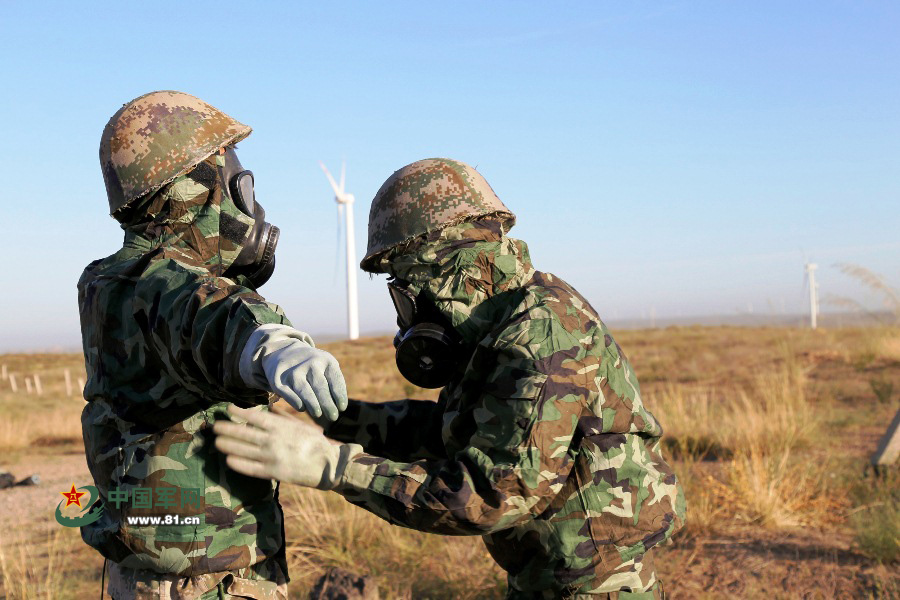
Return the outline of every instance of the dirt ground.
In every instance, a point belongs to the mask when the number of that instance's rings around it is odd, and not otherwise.
[[[0,531],[16,531],[21,534],[31,531],[41,531],[47,520],[52,519],[52,515],[61,498],[60,492],[69,490],[73,482],[77,488],[91,481],[82,448],[68,447],[63,453],[24,455],[4,466],[20,479],[36,473],[40,476],[40,484],[35,486],[21,486],[0,490]]]
[[[885,489],[871,474],[864,474],[868,459],[898,406],[895,390],[876,400],[877,385],[900,391],[900,361],[896,347],[873,346],[865,330],[849,330],[824,337],[792,332],[791,348],[803,374],[804,401],[819,424],[810,439],[796,447],[792,460],[807,465],[831,481],[829,494],[838,495],[831,515],[812,506],[803,525],[766,524],[762,519],[744,518],[745,509],[723,505],[707,527],[696,527],[702,498],[719,498],[703,486],[727,486],[730,457],[713,453],[687,463],[672,455],[676,472],[694,477],[688,496],[689,526],[676,535],[672,545],[655,550],[656,566],[670,598],[900,598],[900,568],[896,562],[875,559],[854,528],[851,518],[891,499],[898,490]],[[45,399],[39,413],[33,396],[0,395],[0,433],[6,436],[7,450],[0,449],[0,466],[20,479],[36,473],[41,479],[40,485],[0,490],[0,561],[6,560],[5,574],[21,572],[31,588],[15,590],[0,578],[0,600],[24,598],[95,598],[99,596],[102,558],[80,540],[78,530],[60,527],[52,516],[64,490],[91,482],[82,449],[76,405],[67,400]],[[784,340],[785,331],[700,328],[688,330],[635,332],[616,336],[637,366],[643,390],[667,416],[663,424],[675,423],[678,405],[665,395],[672,389],[692,390],[701,397],[705,390],[741,385],[775,364],[769,354]],[[336,344],[329,348],[346,368],[350,390],[366,398],[385,399],[421,393],[380,367],[390,360],[390,340],[373,339],[353,346]],[[292,597],[303,598],[310,582],[333,563],[313,557],[305,565],[316,572],[304,573],[294,564]],[[73,369],[79,357],[60,359],[47,355],[39,367],[48,383],[61,366]],[[412,563],[378,579],[382,590],[405,578],[420,577]],[[360,575],[376,572],[380,554],[392,549],[376,545],[367,567],[359,566]],[[479,539],[455,540],[454,544],[472,544],[471,561],[486,561]],[[339,520],[359,510],[343,502],[334,516]],[[302,528],[288,528],[289,554],[292,535],[302,547]],[[705,349],[684,360],[685,351],[673,342]],[[402,598],[446,598],[448,594],[424,595],[406,591]],[[494,587],[475,597],[500,598],[503,589]],[[446,572],[434,571],[435,589],[439,589]],[[42,584],[58,570],[66,580]],[[686,431],[673,425],[668,434],[676,439]],[[18,365],[9,355],[2,360],[21,372],[26,368]],[[20,425],[36,432],[16,438]],[[441,560],[442,545],[429,546]],[[724,495],[721,502],[727,504],[734,496]],[[885,523],[896,532],[899,524]],[[858,492],[871,486],[871,494]],[[358,566],[362,555],[352,558]]]
[[[900,578],[891,567],[876,564],[853,549],[852,536],[808,528],[777,532],[748,526],[715,538],[679,541],[657,553],[657,564],[668,594],[674,599],[713,598],[895,598],[889,587],[893,578],[894,592]],[[20,478],[37,472],[42,478],[39,486],[18,487],[0,491],[0,531],[15,532],[20,539],[37,538],[47,535],[53,512],[60,499],[59,492],[91,480],[80,448],[73,446],[64,449],[63,453],[22,455],[9,467]],[[77,593],[95,597],[100,588],[99,581],[79,586]],[[882,433],[871,427],[865,440],[856,438],[860,446],[867,447]],[[79,555],[97,564],[85,567],[99,575],[101,559],[80,551]]]

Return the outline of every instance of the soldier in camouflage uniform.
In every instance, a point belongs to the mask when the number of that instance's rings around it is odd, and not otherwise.
[[[252,193],[252,174],[239,168],[242,193],[228,184],[229,164],[238,165],[232,147],[252,130],[191,95],[169,91],[149,93],[123,106],[108,123],[101,138],[100,156],[112,214],[125,231],[124,246],[112,256],[90,263],[77,284],[87,378],[82,424],[88,464],[102,501],[91,510],[103,510],[99,520],[82,528],[83,539],[110,560],[110,594],[116,599],[285,598],[287,579],[282,516],[276,483],[247,477],[228,468],[210,438],[212,422],[224,417],[227,405],[234,402],[258,412],[268,410],[269,393],[278,393],[298,408],[334,419],[347,400],[337,362],[326,352],[315,349],[309,336],[293,329],[283,311],[255,291],[272,273],[277,229],[268,225]],[[174,517],[199,517],[197,524],[165,524]],[[162,519],[160,524],[138,524],[141,517]]]
[[[373,201],[369,222],[369,247],[361,268],[372,273],[386,273],[405,286],[419,305],[435,307],[459,337],[459,360],[436,403],[411,400],[374,404],[351,400],[348,410],[324,432],[344,444],[329,446],[314,428],[281,417],[231,410],[249,424],[216,423],[217,445],[229,454],[228,463],[246,474],[277,477],[334,491],[392,523],[430,533],[482,536],[492,556],[508,572],[509,598],[657,598],[663,596],[650,549],[668,540],[684,521],[684,492],[660,452],[661,426],[643,404],[633,368],[591,305],[562,279],[534,269],[525,243],[506,236],[515,219],[476,170],[448,159],[428,159],[403,167],[384,183]]]

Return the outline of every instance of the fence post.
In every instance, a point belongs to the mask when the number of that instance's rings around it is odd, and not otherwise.
[[[4,364],[0,366],[0,380],[6,380],[8,377],[8,373],[7,366],[8,365]]]
[[[28,395],[32,394],[32,390],[33,388],[31,379],[29,377],[25,377],[24,380],[26,388],[26,392]]]
[[[64,373],[66,392],[66,397],[72,397],[72,384],[71,375],[69,369],[64,369]]]
[[[877,467],[881,467],[895,463],[900,454],[900,410],[898,410],[893,419],[879,443],[876,451],[871,458],[871,463]]]
[[[33,376],[34,385],[35,387],[35,391],[38,396],[41,396],[43,392],[40,377],[36,372]]]
[[[14,374],[10,373],[8,376],[11,390],[13,393],[17,393],[18,390],[17,385],[16,378]]]

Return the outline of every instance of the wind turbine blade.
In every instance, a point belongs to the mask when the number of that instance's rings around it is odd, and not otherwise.
[[[342,194],[345,188],[345,161],[342,159],[340,178],[340,189]]]
[[[336,197],[341,197],[341,191],[338,187],[332,176],[322,161],[319,161],[319,164],[326,176],[334,192]]]

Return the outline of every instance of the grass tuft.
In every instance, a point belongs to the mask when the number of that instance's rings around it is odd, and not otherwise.
[[[424,534],[392,525],[371,514],[348,503],[337,495],[293,486],[283,486],[282,498],[285,506],[288,562],[292,578],[292,593],[302,597],[310,590],[319,576],[331,567],[340,567],[355,573],[372,576],[377,582],[383,597],[445,599],[503,598],[506,578],[490,557],[479,537],[449,537]]]
[[[8,600],[36,600],[41,599],[52,600],[62,597],[63,584],[65,576],[62,538],[64,533],[62,528],[55,528],[46,532],[46,538],[42,544],[14,543],[0,541],[0,582]]]
[[[758,446],[742,452],[727,466],[727,486],[724,495],[729,501],[737,519],[754,524],[778,528],[817,525],[838,520],[843,506],[828,488],[826,476],[828,472],[827,466],[805,461],[792,462],[791,450],[787,448],[772,452]]]
[[[851,496],[857,506],[849,512],[851,525],[854,529],[856,542],[864,554],[882,563],[895,563],[900,561],[900,472],[896,466],[888,468],[881,476],[870,475],[859,481],[852,487]]]

